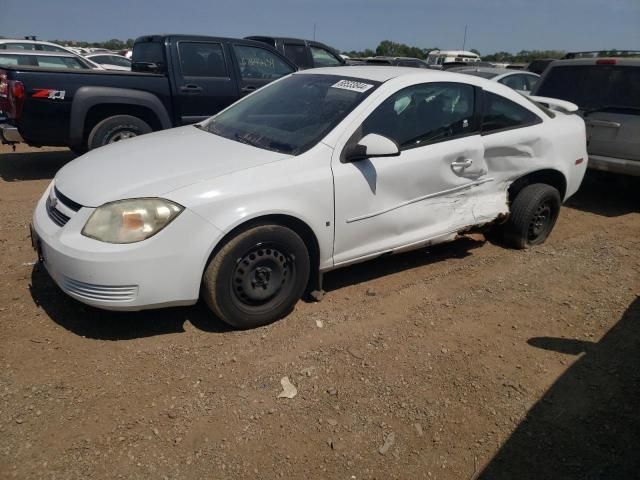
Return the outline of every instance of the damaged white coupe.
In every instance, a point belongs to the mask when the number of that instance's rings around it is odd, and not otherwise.
[[[241,329],[262,325],[287,315],[306,290],[320,296],[323,272],[383,255],[455,239],[458,234],[481,226],[517,249],[544,243],[556,222],[562,202],[577,191],[587,166],[585,126],[572,104],[556,100],[522,96],[507,87],[481,78],[445,72],[404,68],[359,66],[305,70],[271,83],[204,122],[143,136],[97,149],[63,167],[38,203],[33,220],[33,243],[52,278],[70,296],[101,309],[128,310],[192,304],[202,297],[217,317]]]

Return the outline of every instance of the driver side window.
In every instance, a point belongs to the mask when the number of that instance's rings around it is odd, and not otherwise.
[[[397,142],[401,150],[405,150],[477,132],[474,115],[475,97],[475,88],[469,85],[454,83],[427,83],[409,87],[397,92],[379,105],[364,122],[362,126],[362,136],[372,133],[380,134]]]

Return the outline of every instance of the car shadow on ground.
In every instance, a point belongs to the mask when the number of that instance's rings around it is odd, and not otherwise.
[[[455,241],[441,244],[404,253],[382,256],[376,259],[325,273],[323,285],[325,292],[329,292],[375,279],[435,263],[452,258],[461,259],[471,255],[471,251],[484,245],[485,241],[465,236]]]
[[[127,340],[174,333],[184,333],[184,322],[189,322],[199,330],[214,333],[223,333],[232,329],[217,318],[201,303],[187,307],[176,307],[136,312],[115,312],[102,310],[87,306],[69,297],[60,290],[43,267],[37,264],[32,271],[30,290],[31,296],[38,307],[42,308],[55,323],[76,334],[87,338],[105,340]]]
[[[38,307],[42,308],[55,323],[76,334],[87,338],[106,340],[126,340],[167,334],[184,332],[184,325],[187,321],[200,330],[213,333],[221,333],[234,330],[212,314],[202,302],[190,307],[177,307],[136,312],[112,312],[89,307],[69,297],[58,288],[44,268],[37,263],[32,270],[30,289],[31,296]],[[472,249],[480,247],[484,242],[465,237],[457,241],[411,252],[387,257],[342,269],[325,276],[325,290],[330,291],[451,258],[463,258],[469,255]]]
[[[4,153],[0,154],[0,178],[7,182],[33,180],[52,179],[60,168],[77,156],[69,150],[59,150],[61,151],[24,152]]]
[[[580,188],[576,194],[566,202],[567,207],[608,217],[615,217],[635,212],[640,212],[640,177],[616,174],[592,170],[588,170]]]
[[[598,342],[545,337],[528,340],[529,346],[581,356],[551,387],[531,409],[510,437],[478,477],[483,480],[521,479],[626,479],[637,478],[640,471],[640,407],[640,298],[636,298],[616,325]]]

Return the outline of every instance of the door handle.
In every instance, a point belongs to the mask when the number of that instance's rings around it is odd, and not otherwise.
[[[463,170],[472,166],[473,162],[473,160],[468,158],[461,158],[454,160],[451,164],[451,166],[454,171],[459,170]]]
[[[609,121],[597,120],[588,120],[588,125],[591,126],[609,127],[612,128],[620,128],[621,124],[618,122]]]
[[[254,91],[258,88],[257,87],[252,85],[249,85],[242,88],[241,91],[247,93]]]
[[[197,93],[201,93],[203,90],[203,88],[197,85],[193,84],[187,84],[185,85],[180,87],[180,90],[185,93],[192,93],[196,94]]]

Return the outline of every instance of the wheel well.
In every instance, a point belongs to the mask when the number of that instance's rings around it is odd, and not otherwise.
[[[218,243],[209,257],[207,266],[211,260],[225,244],[240,233],[256,226],[267,224],[274,224],[283,226],[289,228],[301,237],[305,244],[309,253],[310,261],[310,269],[309,286],[313,286],[318,279],[320,255],[319,244],[316,236],[312,229],[303,221],[295,217],[282,214],[272,214],[254,218],[237,226],[223,237]]]
[[[126,104],[99,104],[90,108],[85,118],[83,132],[83,144],[86,142],[91,131],[99,122],[109,117],[117,115],[130,115],[139,118],[147,123],[151,127],[153,131],[162,130],[161,122],[151,109],[142,106]]]
[[[525,187],[530,184],[539,183],[547,184],[555,188],[559,191],[561,199],[564,199],[566,192],[566,177],[559,171],[551,169],[545,169],[529,173],[513,182],[509,187],[509,201],[513,202],[517,194]]]

